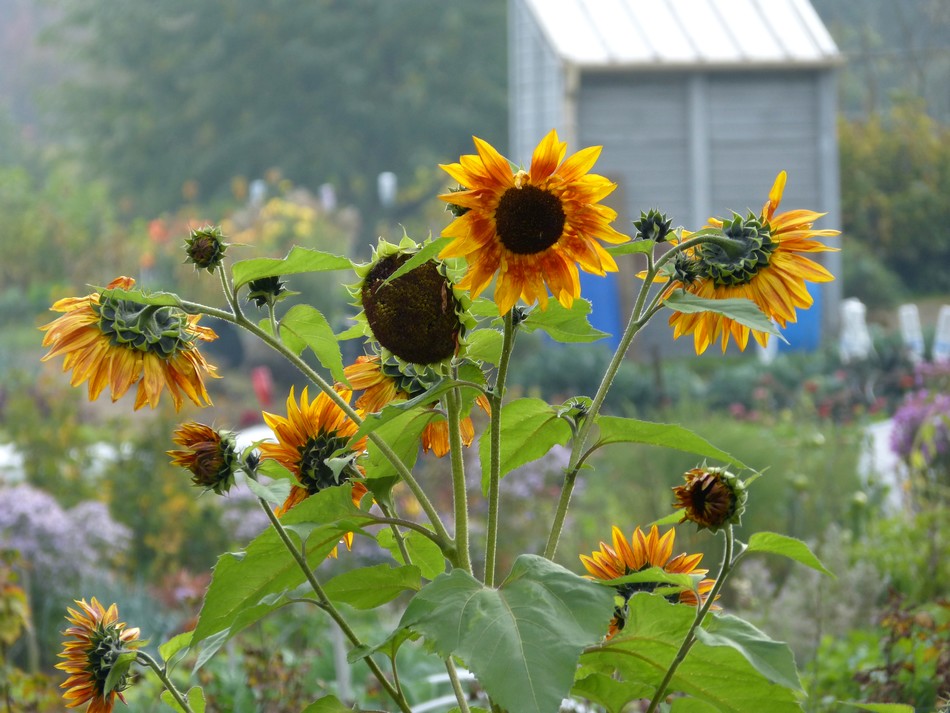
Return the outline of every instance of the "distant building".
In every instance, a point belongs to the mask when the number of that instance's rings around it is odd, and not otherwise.
[[[697,229],[712,215],[760,210],[778,171],[790,174],[782,208],[809,208],[829,213],[822,221],[827,228],[840,226],[835,70],[842,60],[834,42],[808,0],[510,0],[510,157],[527,162],[537,141],[553,127],[572,150],[595,144],[605,148],[594,170],[618,182],[617,192],[605,201],[621,213],[617,229],[629,233],[641,210],[656,207],[672,215],[675,224]],[[792,348],[815,349],[823,333],[836,330],[841,282],[811,288],[817,304],[786,331]],[[614,277],[608,280],[584,275],[583,293],[593,299],[595,325],[613,333],[620,329],[619,320],[627,314],[633,287]],[[639,350],[685,351],[687,338],[674,347],[661,314],[638,345]],[[827,253],[826,266],[840,276],[840,253]]]

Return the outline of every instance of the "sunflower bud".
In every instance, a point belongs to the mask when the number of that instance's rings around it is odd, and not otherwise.
[[[730,524],[739,524],[748,495],[745,484],[737,476],[722,468],[704,468],[693,468],[683,475],[687,484],[673,488],[675,498],[674,507],[684,509],[683,522],[691,521],[697,524],[700,529],[708,529],[715,532]]]
[[[368,325],[375,339],[398,358],[409,363],[421,365],[433,364],[452,357],[457,351],[462,325],[458,314],[459,304],[453,292],[452,285],[436,261],[430,260],[401,276],[387,282],[390,276],[412,256],[408,253],[398,252],[378,259],[369,270],[360,288],[360,297]]]
[[[234,473],[238,466],[239,460],[233,437],[229,434],[222,434],[207,425],[191,422],[178,426],[172,440],[184,449],[167,451],[173,465],[178,465],[192,472],[192,482],[197,486],[212,490],[219,495],[226,494],[234,483]]]
[[[262,308],[266,305],[272,305],[276,303],[280,295],[285,292],[285,284],[281,281],[279,276],[270,276],[251,281],[248,285],[249,291],[247,298],[247,302],[254,301],[258,308]]]
[[[228,245],[224,240],[220,228],[216,226],[206,226],[191,231],[185,245],[187,257],[187,261],[194,264],[196,270],[203,269],[213,272],[219,266],[223,259]]]
[[[665,214],[651,208],[646,214],[641,211],[640,219],[633,222],[636,229],[636,239],[648,240],[652,240],[658,243],[665,242],[667,237],[670,233],[672,220]]]

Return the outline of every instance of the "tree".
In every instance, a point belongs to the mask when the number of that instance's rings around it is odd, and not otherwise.
[[[75,0],[66,5],[67,15],[55,36],[65,48],[79,51],[81,75],[64,94],[62,110],[91,170],[108,177],[120,193],[137,201],[137,211],[158,211],[178,205],[183,185],[197,186],[203,199],[221,195],[236,175],[254,178],[275,167],[298,185],[335,184],[342,198],[366,210],[376,203],[376,175],[387,170],[407,178],[419,167],[446,161],[469,147],[472,133],[502,144],[506,127],[505,51],[505,4],[500,0],[472,3],[446,3],[430,0],[379,2],[372,0],[264,0],[250,4],[236,0],[168,0],[158,3],[114,3],[107,0]]]

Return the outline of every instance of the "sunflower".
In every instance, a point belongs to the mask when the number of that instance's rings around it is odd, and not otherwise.
[[[836,250],[813,238],[838,236],[839,231],[814,229],[813,223],[825,214],[807,210],[794,210],[776,214],[786,184],[786,172],[778,174],[760,216],[749,214],[746,218],[736,215],[730,220],[711,219],[706,227],[719,228],[741,248],[735,255],[715,243],[705,243],[691,252],[678,274],[689,276],[674,281],[667,292],[680,288],[706,299],[746,298],[755,303],[764,314],[782,327],[797,320],[796,309],[806,309],[814,303],[805,282],[826,282],[834,279],[833,274],[804,254]],[[746,349],[750,333],[763,348],[768,343],[769,333],[751,329],[723,315],[708,311],[695,313],[674,312],[668,321],[674,330],[674,338],[689,334],[693,334],[695,351],[700,354],[719,338],[724,352],[731,337],[742,350]]]
[[[124,702],[122,693],[129,685],[127,670],[132,663],[120,655],[135,651],[143,642],[138,642],[139,628],[126,629],[126,623],[118,621],[117,605],[112,604],[106,611],[94,596],[89,604],[84,600],[75,600],[80,611],[68,608],[67,620],[71,625],[63,634],[73,639],[64,641],[64,649],[58,656],[66,660],[55,666],[70,675],[60,688],[67,689],[63,696],[69,709],[89,703],[86,713],[111,713],[116,696]],[[105,691],[105,683],[116,666],[124,667],[117,679],[113,689]]]
[[[183,404],[183,394],[200,407],[212,404],[203,381],[204,376],[217,377],[215,367],[207,363],[197,348],[197,341],[212,341],[218,337],[210,328],[198,326],[200,315],[189,315],[175,306],[142,304],[112,296],[112,289],[132,290],[134,279],[127,277],[120,277],[110,283],[105,290],[79,298],[67,298],[57,301],[50,309],[64,314],[40,328],[46,332],[42,346],[51,348],[42,361],[64,354],[63,372],[72,370],[71,385],[77,386],[88,380],[89,401],[95,400],[106,387],[110,387],[112,400],[116,401],[137,384],[135,410],[147,404],[154,409],[163,390],[167,386],[177,412]]]
[[[356,406],[368,413],[377,413],[389,403],[408,400],[423,393],[438,377],[432,370],[420,370],[401,365],[395,360],[388,360],[384,365],[380,356],[360,356],[355,363],[344,368],[344,373],[354,389],[365,391],[356,402]],[[431,450],[440,459],[449,452],[449,430],[446,418],[440,414],[427,424],[420,436],[425,453]],[[470,446],[474,439],[474,427],[471,417],[465,416],[460,423],[460,433],[463,445]],[[485,412],[490,414],[490,403],[483,393],[474,400]]]
[[[609,581],[654,567],[658,567],[671,574],[692,574],[705,575],[708,570],[696,568],[702,560],[703,554],[682,554],[672,557],[675,533],[672,529],[660,537],[658,529],[654,524],[647,536],[637,527],[628,542],[620,529],[614,525],[612,529],[613,546],[601,541],[600,548],[589,556],[581,554],[580,559],[592,578]],[[627,601],[636,592],[651,592],[659,585],[653,582],[618,584],[616,590],[624,604],[617,607],[607,637],[622,629],[625,623]],[[677,602],[696,606],[703,602],[715,584],[715,580],[706,578],[698,584],[699,599],[693,590],[685,590],[674,596]]]
[[[292,387],[287,402],[287,417],[264,412],[263,417],[276,436],[278,443],[265,442],[260,445],[261,458],[275,460],[293,473],[299,483],[276,512],[279,517],[307,498],[325,488],[341,485],[352,480],[352,500],[357,507],[368,490],[362,482],[353,479],[362,477],[362,471],[354,460],[365,451],[366,436],[347,447],[348,443],[358,430],[358,425],[323,391],[311,402],[308,397],[308,387],[303,388],[298,406]],[[351,391],[338,389],[339,395],[348,402],[351,396]],[[348,532],[344,538],[348,547],[352,545],[353,534]]]
[[[173,436],[173,441],[184,450],[171,450],[166,452],[172,459],[171,464],[183,467],[192,473],[192,481],[195,485],[210,489],[219,495],[227,493],[234,483],[234,473],[239,464],[234,437],[227,433],[222,434],[211,427],[197,422],[187,422],[178,427]]]
[[[471,303],[467,296],[456,289],[455,281],[461,272],[458,266],[435,259],[426,260],[408,272],[393,279],[393,275],[420,250],[421,246],[407,236],[397,245],[381,239],[373,249],[373,260],[355,268],[360,282],[349,287],[361,311],[356,319],[366,337],[378,344],[385,360],[394,358],[405,364],[420,368],[446,363],[458,355],[466,331],[476,325],[468,309]]]
[[[739,524],[744,511],[748,495],[745,484],[736,476],[723,468],[709,467],[689,469],[684,475],[685,485],[674,487],[674,508],[685,510],[681,522],[691,521],[697,524],[699,529],[708,529],[715,532],[730,524]]]
[[[580,294],[578,269],[601,276],[618,270],[615,261],[598,242],[621,243],[630,239],[610,226],[617,213],[599,202],[617,187],[604,177],[588,173],[600,155],[601,147],[588,147],[565,159],[566,147],[553,129],[535,148],[529,170],[513,172],[511,165],[488,143],[473,136],[477,154],[460,156],[460,162],[441,166],[462,188],[441,196],[458,217],[442,231],[442,235],[454,239],[439,253],[441,258],[466,257],[469,269],[458,285],[477,297],[498,273],[494,298],[501,314],[507,313],[520,298],[529,304],[540,303],[542,310],[547,306],[548,290],[567,309]]]

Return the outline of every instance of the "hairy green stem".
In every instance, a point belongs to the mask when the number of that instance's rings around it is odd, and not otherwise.
[[[394,516],[387,506],[383,503],[377,503],[386,518],[378,518],[377,521],[389,524],[398,548],[406,565],[412,564],[412,560],[405,543],[405,538],[398,528],[400,525],[420,532],[434,541],[438,544],[440,544],[432,533],[425,528],[409,521],[403,520]]]
[[[724,529],[725,543],[722,562],[714,585],[702,606],[698,608],[693,622],[648,707],[647,713],[655,713],[660,702],[664,698],[667,688],[680,665],[686,657],[695,640],[695,633],[711,607],[735,563],[733,558],[734,546],[733,526],[729,525]]]
[[[160,680],[163,686],[175,700],[185,713],[193,713],[186,699],[174,685],[168,676],[165,668],[159,665],[157,661],[143,651],[136,651],[136,661],[146,666],[152,670]]]
[[[450,450],[452,474],[455,527],[455,540],[459,567],[470,573],[472,569],[469,541],[468,509],[467,494],[460,428],[461,418],[461,396],[458,388],[452,388],[446,395]]]
[[[583,418],[577,435],[573,440],[571,456],[544,554],[546,558],[553,559],[556,553],[558,544],[588,437],[605,398],[632,340],[646,322],[640,318],[655,272],[651,269],[647,274],[627,324],[588,411]]]
[[[490,398],[491,412],[489,428],[490,448],[490,457],[488,491],[488,508],[484,581],[486,586],[490,587],[494,586],[496,563],[500,498],[500,480],[501,412],[510,358],[512,353],[516,330],[513,312],[509,311],[504,317],[503,342],[494,387],[491,392]]]
[[[457,701],[459,705],[460,713],[470,713],[467,699],[461,685],[454,662],[450,656],[445,659],[445,664],[452,686]]]
[[[364,420],[349,403],[337,393],[327,381],[298,355],[288,350],[276,335],[272,335],[244,317],[238,317],[226,311],[191,302],[182,301],[183,307],[188,311],[205,314],[232,323],[245,329],[277,351],[319,388],[352,420],[360,427]],[[433,504],[406,465],[378,433],[372,432],[367,436],[391,464],[416,497],[441,541],[441,547],[448,557],[452,539]]]
[[[305,576],[311,588],[318,597],[322,609],[328,613],[354,647],[361,647],[362,643],[345,618],[332,603],[300,549],[293,543],[284,527],[265,500],[258,498],[259,502],[285,547]],[[403,713],[412,713],[405,698],[389,681],[371,656],[365,656],[363,660],[390,697],[399,707]]]

